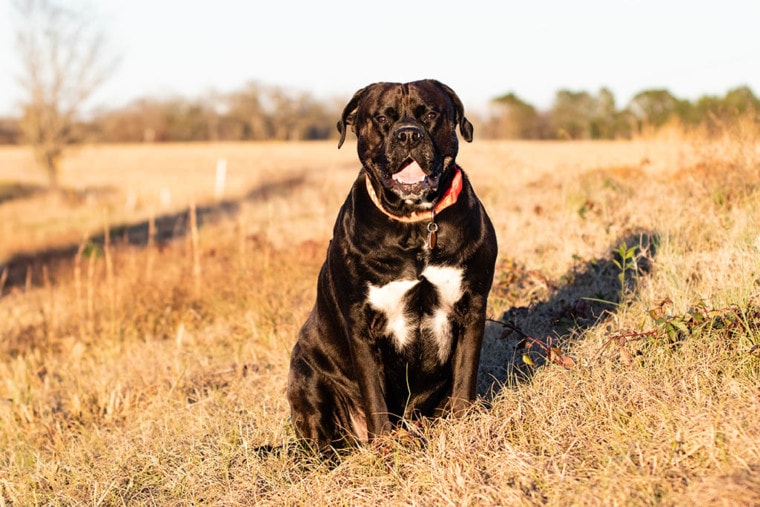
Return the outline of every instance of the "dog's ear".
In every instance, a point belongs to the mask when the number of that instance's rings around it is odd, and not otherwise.
[[[339,149],[345,141],[347,126],[355,124],[355,118],[358,106],[371,85],[358,90],[346,105],[343,111],[340,119],[337,123],[337,129],[340,134],[340,138],[338,144]]]
[[[432,80],[448,95],[454,106],[456,115],[455,117],[455,121],[458,125],[463,139],[468,142],[472,142],[473,138],[473,125],[464,115],[464,107],[461,101],[455,92],[448,86],[436,80]]]

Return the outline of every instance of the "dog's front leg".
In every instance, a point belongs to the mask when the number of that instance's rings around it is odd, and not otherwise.
[[[453,365],[453,378],[452,393],[447,406],[453,415],[460,415],[471,403],[475,398],[477,383],[477,375],[485,325],[486,299],[480,296],[473,297],[470,316],[463,324],[463,331],[454,352]]]
[[[377,436],[390,432],[391,428],[387,406],[382,385],[383,379],[382,365],[377,363],[370,344],[366,337],[370,335],[368,329],[363,332],[353,335],[351,350],[353,366],[362,399],[362,406],[366,420],[368,440],[372,441]]]

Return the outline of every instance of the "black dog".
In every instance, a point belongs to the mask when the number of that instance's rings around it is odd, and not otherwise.
[[[321,450],[369,440],[388,431],[402,419],[462,412],[474,398],[479,357],[484,330],[487,295],[492,284],[497,247],[494,228],[463,171],[454,162],[458,152],[457,125],[464,140],[472,141],[473,126],[465,117],[461,101],[450,88],[432,79],[407,83],[376,83],[358,91],[347,104],[338,125],[341,147],[349,124],[357,135],[359,157],[363,166],[337,218],[325,262],[319,274],[316,303],[302,329],[292,352],[288,388],[292,422],[299,436]]]

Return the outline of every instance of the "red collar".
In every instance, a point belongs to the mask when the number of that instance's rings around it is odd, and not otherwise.
[[[416,211],[408,215],[402,216],[394,215],[385,209],[371,184],[369,179],[365,175],[365,180],[368,193],[372,201],[380,211],[389,217],[395,220],[407,223],[425,221],[432,221],[439,212],[448,207],[456,203],[463,187],[463,180],[461,168],[457,167],[450,186],[443,195],[430,210]]]

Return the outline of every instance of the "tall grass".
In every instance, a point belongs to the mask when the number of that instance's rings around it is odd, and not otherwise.
[[[515,334],[502,338],[502,325],[490,324],[485,362],[499,372],[487,395],[465,418],[421,424],[421,439],[401,433],[325,464],[295,450],[284,394],[290,348],[311,304],[332,221],[357,169],[352,157],[325,144],[233,147],[248,175],[238,174],[237,209],[211,223],[198,212],[212,198],[213,180],[187,178],[170,211],[186,217],[172,240],[152,238],[129,247],[119,235],[104,234],[124,211],[103,214],[86,202],[58,204],[58,224],[88,208],[96,216],[83,234],[44,233],[38,238],[2,236],[6,258],[62,237],[79,245],[71,255],[30,273],[29,282],[5,282],[0,305],[0,505],[174,505],[197,504],[246,505],[534,505],[760,505],[760,316],[760,154],[757,133],[749,130],[720,140],[700,138],[606,143],[478,143],[463,148],[460,159],[495,222],[500,240],[500,261],[490,305],[491,319],[508,321],[538,344],[553,343],[572,363],[540,362],[547,348],[526,349]],[[174,174],[182,169],[167,153],[139,147],[113,147],[126,159],[135,153]],[[147,220],[160,208],[149,201],[163,187],[145,176],[145,193],[125,220]],[[282,192],[245,194],[248,187],[302,173],[303,182]],[[0,203],[0,215],[27,210],[49,198],[37,193]],[[613,250],[637,246],[636,266],[629,268],[621,286]],[[113,210],[124,206],[126,191],[113,178]],[[190,147],[196,156],[209,149],[209,168],[224,146]],[[94,165],[103,163],[95,152],[77,154]],[[92,170],[71,162],[69,177]],[[521,355],[537,358],[531,367]]]

